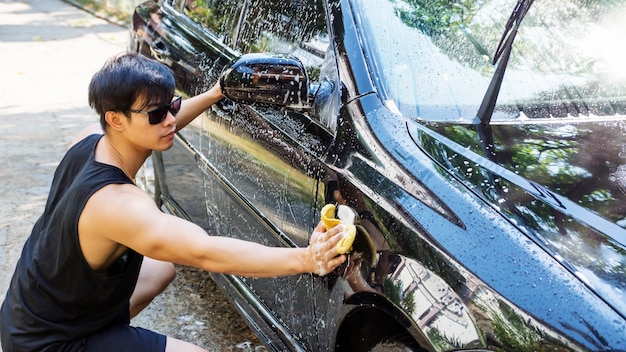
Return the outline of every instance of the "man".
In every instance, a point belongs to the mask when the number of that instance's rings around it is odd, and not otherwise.
[[[225,237],[210,236],[195,224],[161,212],[147,194],[134,185],[134,176],[153,150],[166,150],[172,146],[175,132],[223,97],[218,84],[204,93],[184,101],[174,95],[175,79],[166,66],[137,54],[125,54],[109,61],[92,79],[89,89],[89,102],[100,116],[100,126],[83,131],[68,151],[56,170],[45,210],[25,244],[0,312],[0,336],[4,352],[20,351],[203,351],[200,347],[143,329],[129,326],[129,321],[169,284],[174,274],[173,263],[198,267],[208,271],[255,277],[268,277],[301,273],[324,275],[345,261],[345,256],[338,256],[335,247],[344,234],[342,226],[327,231],[320,222],[312,235],[308,248],[275,248]]]

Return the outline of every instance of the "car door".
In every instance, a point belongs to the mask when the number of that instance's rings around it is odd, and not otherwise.
[[[333,138],[328,121],[324,123],[305,111],[284,111],[270,107],[226,104],[214,108],[212,113],[198,119],[182,134],[190,145],[200,151],[198,163],[204,175],[202,192],[209,221],[216,234],[249,240],[271,246],[305,247],[319,218],[319,212],[325,200],[318,181],[323,175],[320,159],[326,151]],[[198,1],[182,4],[182,12],[199,27],[213,34],[227,48],[238,54],[254,52],[270,52],[297,56],[305,66],[312,80],[318,80],[321,73],[328,41],[322,1],[293,1],[289,3],[274,1],[242,0],[210,3]],[[319,329],[326,323],[317,320],[314,308],[317,296],[322,303],[328,290],[313,293],[323,279],[310,274],[267,279],[240,278],[266,308],[282,322],[288,333],[305,345],[316,347]],[[232,22],[233,14],[225,9],[238,9],[237,22]],[[330,65],[324,71],[332,71],[334,66]],[[232,30],[224,30],[224,25]]]

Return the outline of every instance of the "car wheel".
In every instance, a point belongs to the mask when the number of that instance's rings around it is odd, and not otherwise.
[[[390,316],[377,309],[370,309],[362,307],[351,312],[342,323],[342,325],[339,329],[335,347],[335,352],[351,351],[393,351],[420,351],[418,352],[426,351],[405,328],[403,325]]]
[[[403,335],[394,336],[376,343],[369,351],[372,352],[414,352],[427,352],[427,350],[420,347],[410,335],[407,333]]]
[[[404,352],[423,351],[427,351],[422,349],[416,349],[401,342],[397,341],[384,341],[386,342],[381,342],[375,345],[370,351],[373,352]]]

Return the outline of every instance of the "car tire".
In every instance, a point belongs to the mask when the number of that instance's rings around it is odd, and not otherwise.
[[[412,352],[417,351],[421,352],[422,351],[426,352],[426,350],[419,348],[417,349],[400,341],[394,341],[388,340],[390,341],[384,341],[377,344],[373,346],[370,352]]]

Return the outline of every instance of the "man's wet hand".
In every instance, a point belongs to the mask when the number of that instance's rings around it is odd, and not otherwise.
[[[336,247],[338,242],[345,236],[345,225],[338,225],[329,230],[325,228],[324,223],[320,221],[317,226],[312,235],[309,244],[307,248],[308,252],[308,257],[312,264],[313,272],[318,275],[322,276],[329,273],[346,260],[346,255],[338,255]]]

